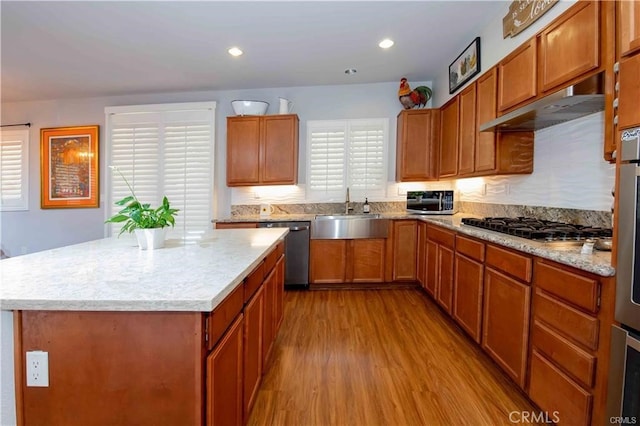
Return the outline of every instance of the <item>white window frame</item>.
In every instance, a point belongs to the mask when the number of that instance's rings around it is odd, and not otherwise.
[[[21,158],[20,173],[21,177],[20,181],[20,198],[5,199],[0,192],[0,211],[25,211],[29,210],[29,137],[30,133],[29,129],[0,129],[0,144],[4,144],[7,141],[11,140],[20,142],[20,152]],[[0,146],[0,156],[2,152],[2,148]],[[2,166],[0,163],[0,174]],[[0,179],[2,179],[1,174]]]
[[[183,113],[187,114],[191,111],[210,111],[210,128],[211,138],[209,186],[210,186],[210,194],[209,217],[207,229],[202,229],[203,233],[212,228],[211,221],[214,217],[215,211],[215,188],[214,184],[215,178],[215,120],[216,102],[193,102],[189,103],[179,103],[136,105],[109,107],[105,107],[106,125],[106,137],[107,141],[105,150],[106,166],[112,165],[112,150],[111,139],[114,126],[110,117],[119,114],[130,114],[161,113],[165,112],[170,113]],[[119,175],[113,175],[116,171],[108,170],[109,174],[105,180],[106,195],[107,205],[105,211],[105,220],[118,211],[118,207],[114,203],[119,200],[114,200],[111,185],[112,179],[122,179]],[[169,236],[174,237],[185,238],[181,230],[169,228]],[[105,227],[105,236],[110,236],[112,228],[108,223]],[[156,201],[152,201],[152,207],[156,207]],[[160,150],[161,152],[165,149],[161,146]],[[162,169],[157,172],[162,174]],[[168,197],[171,203],[171,197]]]
[[[370,199],[385,199],[388,185],[389,139],[389,118],[372,118],[370,119],[326,120],[313,120],[307,121],[307,126],[306,185],[306,199],[312,201],[323,201],[344,202],[346,195],[346,189],[349,188],[351,199],[362,199],[366,197]],[[382,159],[381,181],[378,189],[360,189],[354,188],[349,176],[350,131],[352,127],[365,125],[380,126],[383,133],[382,146],[383,150]],[[343,131],[345,136],[343,171],[343,184],[339,189],[331,190],[322,190],[312,189],[310,180],[311,172],[312,148],[312,136],[314,132],[332,131],[339,129]]]

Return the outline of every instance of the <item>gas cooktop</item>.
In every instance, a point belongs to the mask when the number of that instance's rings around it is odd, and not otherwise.
[[[557,241],[582,241],[592,238],[606,238],[612,236],[612,230],[608,228],[593,227],[580,225],[574,225],[565,223],[525,217],[510,218],[500,217],[487,217],[482,219],[472,218],[462,218],[462,224],[473,226],[533,240],[546,242]]]

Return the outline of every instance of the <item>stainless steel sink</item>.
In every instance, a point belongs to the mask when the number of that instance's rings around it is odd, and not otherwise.
[[[386,238],[388,234],[389,219],[380,218],[380,214],[354,214],[350,215],[317,215],[315,219],[311,221],[311,239],[354,239],[377,238]]]

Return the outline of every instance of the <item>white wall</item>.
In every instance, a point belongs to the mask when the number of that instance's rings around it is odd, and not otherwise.
[[[502,20],[509,10],[510,1],[504,1],[503,11],[478,35],[481,39],[481,70],[479,74],[457,90],[453,95],[449,95],[448,77],[448,66],[443,66],[442,74],[434,76],[434,97],[433,101],[435,106],[441,106],[502,59],[534,35],[578,0],[561,0],[544,15],[533,24],[515,37],[503,38],[503,27]],[[451,60],[465,48],[466,44],[459,47],[459,52],[452,54]],[[473,41],[469,39],[467,44]]]
[[[398,82],[372,84],[262,89],[250,90],[193,92],[141,95],[2,104],[1,119],[2,124],[31,122],[30,135],[29,212],[0,212],[0,241],[3,249],[10,257],[23,254],[100,238],[104,237],[105,204],[105,128],[104,107],[111,106],[172,102],[217,101],[216,118],[216,208],[218,217],[230,214],[231,190],[226,187],[226,116],[234,115],[230,102],[235,99],[258,99],[270,102],[268,113],[277,113],[279,96],[294,101],[293,111],[300,116],[300,180],[304,182],[305,171],[306,121],[324,119],[389,118],[390,145],[389,168],[389,180],[393,181],[395,170],[395,146],[396,116],[402,108],[397,98]],[[90,209],[55,209],[41,210],[40,205],[40,128],[80,125],[97,124],[101,125],[100,140],[100,173],[101,201],[100,208]],[[411,82],[415,86],[423,84],[431,86],[432,82]]]
[[[603,113],[598,113],[583,118],[540,130],[535,134],[534,159],[534,171],[531,175],[459,179],[456,184],[460,200],[485,203],[556,207],[608,211],[613,201],[611,193],[615,180],[615,166],[604,161],[603,156],[604,120]]]

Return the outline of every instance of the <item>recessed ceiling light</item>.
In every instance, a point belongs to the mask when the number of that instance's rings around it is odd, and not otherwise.
[[[233,56],[239,56],[243,54],[243,51],[240,49],[236,47],[233,47],[228,50],[228,53]]]
[[[387,49],[393,46],[394,45],[394,41],[388,38],[383,40],[379,43],[379,47],[384,48],[382,49]]]
[[[348,75],[353,75],[358,72],[357,71],[355,68],[347,68],[349,69],[345,69],[344,73]]]

